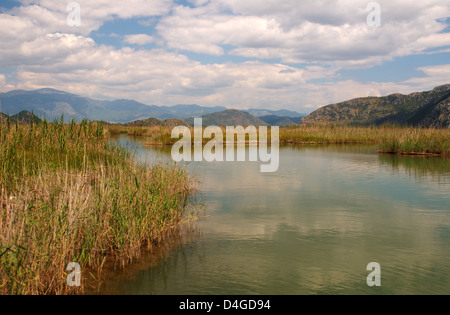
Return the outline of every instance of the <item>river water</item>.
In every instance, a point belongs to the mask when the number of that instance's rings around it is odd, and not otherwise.
[[[288,146],[280,148],[280,167],[277,173],[260,173],[260,162],[197,162],[187,164],[187,169],[200,180],[200,192],[205,204],[205,212],[197,222],[195,231],[174,241],[175,245],[155,261],[154,257],[147,264],[145,256],[137,266],[128,268],[126,274],[112,275],[101,289],[100,294],[160,294],[231,295],[364,294],[450,294],[450,162],[449,158],[379,155],[374,145],[324,145],[318,146]],[[171,161],[170,148],[158,147],[138,147],[136,157],[139,162]],[[381,268],[381,286],[368,287],[366,278],[372,272],[367,270],[367,264],[377,262]],[[136,145],[138,140],[123,137],[118,141],[123,145]]]

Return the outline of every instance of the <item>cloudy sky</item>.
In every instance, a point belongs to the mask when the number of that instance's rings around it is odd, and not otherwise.
[[[82,0],[77,0],[80,10],[80,25],[69,25],[75,23],[76,9],[68,10],[69,1],[55,0],[18,1],[0,0],[0,92],[18,89],[28,90],[47,87],[100,99],[125,98],[156,105],[194,104],[242,109],[254,108],[287,109],[308,113],[321,106],[361,96],[379,96],[397,92],[406,93],[427,90],[439,85],[450,83],[450,0],[379,0],[381,26],[368,25],[368,16],[373,17],[377,11],[368,11],[369,0]]]

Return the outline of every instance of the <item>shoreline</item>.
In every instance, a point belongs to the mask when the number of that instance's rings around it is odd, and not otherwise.
[[[310,145],[369,144],[378,145],[379,153],[386,153],[412,155],[445,156],[450,155],[450,148],[449,144],[450,134],[450,129],[430,129],[407,127],[379,126],[375,127],[332,126],[296,126],[292,127],[280,127],[279,140],[280,145]],[[179,138],[175,139],[171,138],[172,127],[141,127],[138,129],[135,127],[123,127],[119,128],[106,126],[107,129],[113,136],[126,135],[143,139],[143,145],[148,146],[170,146],[179,142]],[[262,143],[258,141],[252,142],[246,140],[244,145],[258,145]],[[202,146],[208,143],[215,138],[202,139]],[[224,140],[216,143],[220,145],[228,144],[224,137]],[[234,145],[241,144],[235,141]]]
[[[450,156],[450,153],[440,153],[420,152],[410,152],[396,151],[382,150],[378,150],[378,153],[383,154],[397,155],[406,156],[415,156],[434,157],[445,157]]]

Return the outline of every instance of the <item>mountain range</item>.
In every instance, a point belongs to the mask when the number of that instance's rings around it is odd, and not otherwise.
[[[398,94],[394,94],[382,97],[371,97],[359,98],[336,104],[332,104],[321,108],[310,114],[302,120],[302,124],[320,124],[359,125],[377,125],[390,124],[416,126],[440,128],[450,128],[450,84],[437,87],[430,91],[420,92],[416,92],[408,95]]]
[[[291,117],[272,115],[266,115],[268,116],[263,116],[259,117],[257,117],[268,124],[268,125],[273,126],[278,126],[282,127],[285,126],[296,125],[300,123],[303,120],[304,116],[296,117]]]
[[[10,116],[11,120],[27,121],[31,119],[31,111],[35,116],[49,120],[59,119],[63,114],[66,120],[74,119],[79,120],[84,118],[137,126],[142,125],[184,125],[184,119],[189,125],[193,125],[194,117],[203,117],[203,125],[231,126],[233,125],[282,126],[298,124],[323,124],[356,125],[363,126],[388,124],[444,128],[450,128],[450,84],[437,87],[430,91],[412,93],[407,95],[399,94],[393,94],[381,97],[364,97],[325,106],[306,116],[296,112],[284,110],[273,111],[252,109],[247,111],[229,110],[223,107],[204,107],[196,105],[158,106],[144,104],[131,100],[100,101],[52,89],[43,89],[31,91],[18,90],[0,94],[0,112],[16,116]],[[6,120],[5,115],[0,115],[0,120]]]
[[[205,126],[268,126],[268,124],[260,119],[255,117],[249,113],[237,110],[227,110],[221,112],[209,114],[202,116],[202,125]],[[186,119],[187,124],[193,127],[194,123],[194,118],[193,117]]]
[[[12,115],[25,110],[33,113],[40,118],[44,117],[48,120],[59,119],[63,114],[66,120],[81,120],[85,118],[92,120],[98,120],[116,123],[124,123],[151,118],[156,118],[159,120],[165,120],[170,118],[185,119],[192,117],[198,117],[209,114],[228,110],[223,107],[204,107],[197,105],[186,105],[162,106],[148,105],[131,100],[121,99],[122,100],[104,101],[96,100],[52,89],[40,89],[31,91],[16,90],[5,93],[0,93],[0,112]],[[280,115],[290,117],[300,117],[305,115],[296,112],[284,110],[279,111],[263,110],[248,110],[249,113],[256,116],[260,115]]]

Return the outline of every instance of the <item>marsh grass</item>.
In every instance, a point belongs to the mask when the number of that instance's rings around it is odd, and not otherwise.
[[[133,163],[129,153],[106,139],[104,127],[100,124],[88,122],[64,124],[63,120],[49,123],[14,125],[0,123],[0,188],[0,294],[83,294],[83,288],[69,288],[66,283],[68,273],[65,269],[70,262],[79,262],[83,271],[83,281],[99,274],[107,257],[113,259],[119,266],[125,266],[138,257],[143,247],[149,247],[160,242],[171,229],[176,229],[183,222],[192,218],[191,198],[195,195],[194,181],[185,170],[173,166],[159,164],[150,168]]]
[[[172,127],[161,126],[139,127],[133,126],[111,125],[107,125],[107,133],[111,135],[127,134],[128,136],[145,137],[149,141],[154,144],[167,145],[171,144],[175,142],[171,137]]]
[[[384,138],[380,146],[380,153],[394,153],[408,155],[442,155],[446,156],[450,155],[450,129],[431,129],[409,128],[407,129],[395,130],[393,134]]]
[[[280,144],[342,144],[361,143],[378,144],[380,152],[389,153],[407,154],[450,155],[450,129],[428,129],[407,127],[391,126],[366,127],[348,126],[324,125],[297,125],[299,126],[283,127],[280,128]],[[168,127],[136,127],[108,126],[108,130],[110,134],[125,133],[132,136],[139,136],[144,137],[146,145],[173,145],[180,139],[172,139],[171,134],[172,128]],[[222,128],[224,139],[226,142],[226,135],[225,128]],[[191,126],[191,134],[194,135],[194,130]],[[270,127],[269,129],[268,140],[270,140]],[[210,140],[204,139],[205,144]]]

